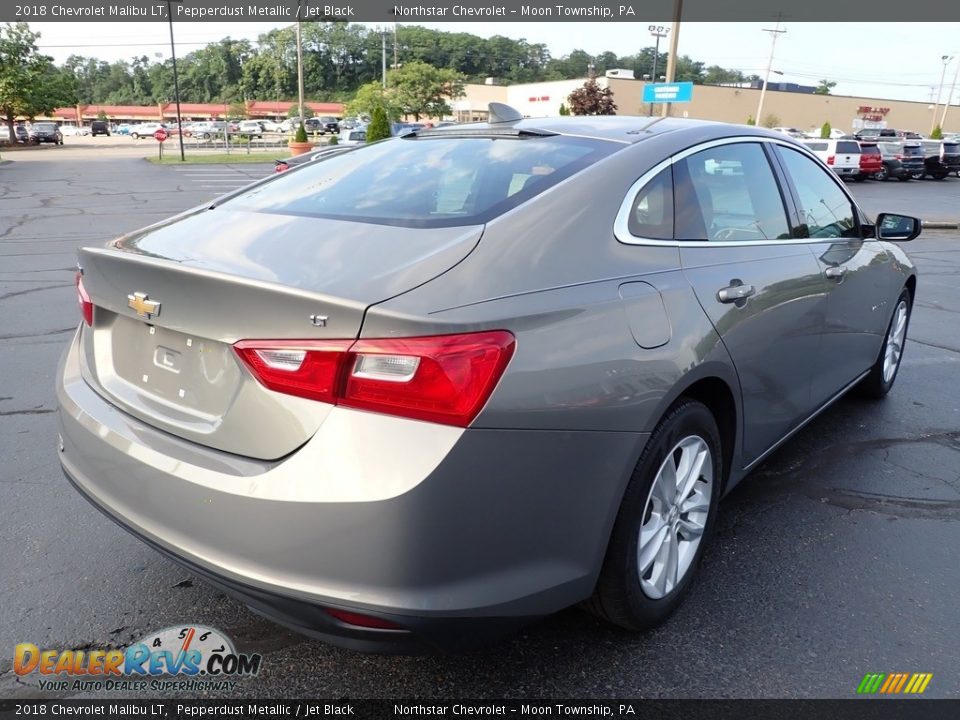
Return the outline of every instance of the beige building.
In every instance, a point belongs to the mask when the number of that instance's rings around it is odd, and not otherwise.
[[[761,125],[764,120],[775,119],[774,125],[795,127],[803,131],[820,128],[825,121],[835,128],[851,132],[861,126],[857,122],[865,119],[882,120],[887,127],[929,134],[934,117],[933,103],[777,91],[770,89],[766,94]],[[456,120],[485,120],[487,103],[494,101],[507,103],[530,117],[558,116],[560,103],[566,103],[570,93],[585,82],[585,78],[574,80],[505,86],[497,85],[466,85],[464,96],[452,104]],[[673,115],[743,124],[756,113],[760,93],[759,89],[698,85],[693,88],[693,100],[688,103],[677,103],[671,109]],[[649,106],[642,102],[644,80],[600,77],[598,84],[612,88],[619,115],[647,115]],[[960,132],[960,107],[955,105],[949,109],[944,132]],[[937,120],[943,112],[942,103],[937,111]]]

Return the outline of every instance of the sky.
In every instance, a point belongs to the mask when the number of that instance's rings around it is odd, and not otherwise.
[[[778,37],[772,68],[783,75],[771,75],[771,79],[815,86],[822,77],[838,82],[832,94],[934,102],[944,68],[942,56],[953,56],[946,69],[942,101],[946,98],[960,62],[960,23],[784,23],[780,27],[788,32]],[[580,48],[593,55],[608,50],[620,55],[633,54],[654,43],[645,23],[422,23],[416,24],[438,29],[486,36],[501,35],[546,44],[553,56],[558,57]],[[165,22],[100,22],[67,23],[30,23],[33,29],[41,33],[40,47],[60,63],[73,53],[111,61],[143,54],[169,57],[169,27]],[[771,49],[770,23],[710,23],[686,22],[680,28],[678,53],[698,60],[763,76]],[[282,24],[266,22],[220,23],[173,23],[178,57],[224,37],[255,40],[258,35]],[[960,81],[952,99],[960,104]]]

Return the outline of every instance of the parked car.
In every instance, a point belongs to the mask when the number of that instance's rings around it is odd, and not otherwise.
[[[223,134],[224,130],[224,123],[220,123],[212,122],[198,122],[193,124],[190,129],[191,137],[197,138],[203,140],[208,140]]]
[[[258,120],[244,120],[239,123],[237,132],[240,134],[247,135],[253,137],[261,137],[263,133],[263,128]]]
[[[36,122],[31,125],[29,132],[29,141],[36,144],[49,143],[59,145],[63,145],[63,136],[59,128],[55,122]]]
[[[281,132],[282,123],[267,119],[263,119],[256,121],[260,124],[263,131],[272,133],[277,132]]]
[[[880,172],[876,175],[876,179],[885,181],[892,177],[902,181],[921,178],[924,171],[924,158],[921,146],[914,141],[885,141],[876,143],[881,153],[883,166]]]
[[[869,142],[863,141],[858,143],[861,150],[859,172],[854,178],[858,181],[862,181],[871,178],[875,178],[877,174],[881,172],[883,168],[882,153],[875,142]]]
[[[842,138],[847,137],[848,133],[838,128],[831,128],[830,132],[830,136],[828,139],[836,140]],[[813,128],[803,135],[808,139],[821,139],[821,128]]]
[[[960,137],[953,139],[945,139],[942,143],[941,159],[942,163],[949,173],[952,173],[960,177]]]
[[[918,142],[922,149],[924,160],[924,166],[923,177],[930,177],[936,180],[943,180],[954,170],[945,166],[943,158],[943,147],[944,143],[940,140],[922,140]]]
[[[30,137],[29,132],[25,126],[21,124],[14,124],[14,130],[15,140],[11,143],[9,129],[6,123],[0,124],[0,143],[5,144],[12,144],[16,143],[25,144],[30,141]]]
[[[805,137],[804,132],[797,128],[791,127],[775,127],[771,129],[776,132],[780,132],[794,138],[801,138]]]
[[[114,132],[119,135],[130,135],[131,130],[135,125],[128,123],[122,123],[117,125]]]
[[[323,134],[329,133],[336,134],[340,132],[339,120],[335,117],[331,116],[322,116],[318,118],[321,128],[320,132]]]
[[[156,131],[162,129],[169,133],[170,131],[169,127],[163,123],[155,122],[143,123],[136,125],[130,127],[129,134],[134,140],[146,137],[152,137]]]
[[[847,140],[839,139],[825,139],[821,140],[804,140],[803,143],[831,168],[838,176],[856,178],[860,175],[860,147],[857,141],[852,139]]]
[[[881,128],[865,128],[858,131],[854,134],[854,137],[859,140],[869,140],[876,141],[882,138],[897,138],[897,131],[893,129]]]
[[[100,135],[111,136],[110,124],[106,121],[100,120],[95,120],[91,122],[90,128],[90,132],[93,137]]]
[[[426,125],[423,123],[393,122],[395,123],[391,123],[391,136],[401,136],[405,134],[423,129]]]
[[[341,131],[338,137],[339,144],[347,146],[362,144],[366,143],[366,127],[362,128],[358,128]]]
[[[90,128],[81,125],[79,126],[74,124],[64,123],[59,126],[60,131],[62,136],[86,136],[91,134]]]
[[[898,244],[920,234],[919,219],[884,213],[870,219],[840,181],[804,145],[761,129],[672,118],[603,117],[522,119],[518,111],[494,105],[491,124],[435,129],[362,146],[266,179],[171,220],[79,252],[78,299],[82,317],[57,372],[59,458],[70,483],[110,518],[229,594],[295,628],[354,649],[407,651],[489,641],[539,617],[579,603],[618,626],[637,631],[665,621],[691,587],[722,497],[791,435],[851,388],[880,399],[892,389],[901,362],[917,281],[914,265]],[[733,574],[725,579],[731,593],[752,578]],[[857,463],[840,453],[831,463]]]

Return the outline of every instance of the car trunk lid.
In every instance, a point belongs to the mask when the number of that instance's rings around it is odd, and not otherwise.
[[[294,450],[317,431],[330,409],[329,405],[267,390],[250,375],[232,350],[233,343],[246,339],[350,340],[358,336],[366,308],[430,280],[464,258],[478,242],[483,226],[418,229],[218,208],[195,212],[115,241],[106,248],[85,248],[80,251],[84,287],[95,307],[93,326],[83,328],[84,373],[90,385],[117,406],[147,423],[185,439],[228,452],[264,459],[276,459]]]

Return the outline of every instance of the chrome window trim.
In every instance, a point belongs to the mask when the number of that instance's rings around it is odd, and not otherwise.
[[[774,144],[793,149],[806,156],[826,169],[827,174],[842,191],[859,213],[863,214],[855,200],[835,174],[811,151],[801,144],[775,138],[748,135],[723,138],[704,142],[681,151],[660,162],[644,174],[631,185],[619,209],[614,222],[614,235],[620,243],[628,245],[702,248],[711,247],[731,247],[803,245],[856,240],[858,238],[797,238],[785,240],[774,239],[749,241],[665,240],[635,236],[629,230],[629,217],[634,199],[643,188],[664,169],[698,152],[723,145],[748,143],[765,144]],[[860,241],[867,242],[870,238],[864,238]]]

